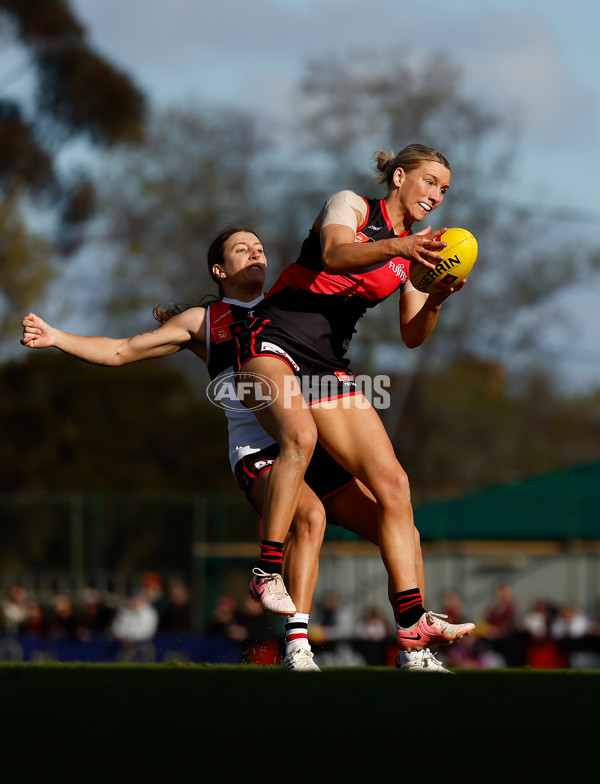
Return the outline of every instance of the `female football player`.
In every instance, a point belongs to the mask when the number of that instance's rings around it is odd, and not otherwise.
[[[409,281],[411,262],[433,267],[443,259],[440,253],[446,245],[438,239],[445,229],[431,230],[431,225],[414,235],[411,228],[441,205],[450,186],[450,164],[441,153],[419,144],[411,144],[393,157],[380,150],[375,157],[380,182],[388,187],[384,198],[366,198],[348,190],[335,194],[325,203],[303,244],[298,259],[284,270],[265,300],[256,308],[256,318],[248,331],[238,338],[238,379],[242,382],[254,373],[268,378],[279,394],[272,405],[255,412],[265,430],[277,440],[280,450],[267,487],[264,505],[264,535],[258,567],[266,569],[277,553],[279,558],[300,495],[304,474],[318,439],[335,460],[367,487],[377,501],[377,538],[392,588],[392,599],[401,650],[420,649],[434,643],[453,640],[473,631],[474,624],[447,624],[441,615],[425,611],[419,580],[409,482],[378,415],[357,388],[345,354],[361,315],[399,290],[400,335],[408,348],[420,346],[433,331],[443,302],[465,283],[457,279],[455,287],[430,295],[417,291]],[[257,403],[249,393],[247,401],[251,407]]]
[[[207,259],[210,274],[218,285],[220,298],[205,306],[155,309],[155,315],[161,326],[155,330],[124,339],[70,334],[50,326],[32,312],[24,317],[22,344],[31,348],[55,347],[66,353],[93,364],[116,366],[169,355],[187,348],[206,363],[211,378],[227,379],[231,375],[235,352],[235,336],[255,307],[262,301],[267,262],[262,243],[256,234],[241,226],[234,226],[219,234],[210,246]],[[327,513],[337,523],[378,545],[374,498],[370,493],[322,449],[317,449],[308,469],[292,524],[286,555],[285,574],[291,597],[288,593],[279,570],[271,564],[267,570],[256,570],[251,591],[267,612],[286,615],[286,653],[283,667],[293,670],[318,670],[311,651],[307,633],[310,609],[317,579],[319,555]],[[232,468],[240,486],[255,509],[261,514],[272,466],[277,462],[278,444],[261,428],[252,411],[239,404],[228,407],[229,453]],[[427,648],[399,662],[401,668],[448,672]],[[425,582],[418,533],[414,528],[411,546],[414,550],[420,586]]]

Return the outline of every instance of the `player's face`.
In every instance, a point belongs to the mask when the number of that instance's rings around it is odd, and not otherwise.
[[[395,173],[395,183],[398,185],[400,200],[409,222],[417,222],[424,219],[443,202],[444,197],[449,187],[451,174],[449,170],[442,164],[432,161],[423,161],[419,167],[409,172],[399,169]]]
[[[266,276],[267,262],[262,243],[257,236],[250,232],[238,232],[229,237],[223,248],[223,261],[222,268],[228,279],[236,278],[236,282],[244,280],[254,284],[264,281]]]

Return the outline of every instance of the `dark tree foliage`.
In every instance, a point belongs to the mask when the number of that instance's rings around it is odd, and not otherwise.
[[[51,156],[35,141],[32,123],[25,120],[19,107],[14,101],[0,101],[0,188],[5,192],[9,192],[16,182],[23,183],[35,194],[41,193],[54,183],[55,174]]]
[[[26,48],[37,78],[35,101],[35,122],[43,125],[51,120],[55,125],[55,132],[67,138],[76,135],[87,134],[95,144],[110,144],[141,140],[145,116],[145,98],[129,78],[93,50],[88,44],[85,31],[73,14],[66,0],[0,0],[0,12],[4,12],[12,22],[16,36]],[[35,134],[37,125],[29,125],[32,149],[43,145]]]
[[[129,77],[93,50],[87,39],[85,30],[74,15],[67,0],[0,0],[0,39],[16,41],[24,52],[34,80],[33,94],[30,99],[0,98],[0,206],[3,216],[10,211],[12,221],[24,236],[17,246],[12,235],[4,238],[0,252],[0,262],[4,270],[0,284],[1,332],[13,332],[22,317],[21,302],[26,299],[30,306],[42,296],[48,283],[57,272],[56,262],[74,252],[83,242],[85,225],[95,208],[95,189],[91,175],[81,167],[76,170],[56,166],[57,156],[72,139],[84,140],[99,149],[139,142],[143,137],[146,113],[146,98]],[[19,294],[15,299],[11,294],[7,271],[21,269],[18,276]],[[32,206],[43,219],[43,235],[29,226]],[[28,279],[33,285],[26,289]]]
[[[96,229],[101,252],[109,251],[111,258],[105,279],[108,307],[113,330],[116,321],[127,331],[136,331],[140,322],[157,302],[173,301],[195,305],[206,295],[216,292],[207,270],[206,253],[213,238],[226,224],[240,223],[261,234],[269,204],[261,198],[264,176],[259,162],[267,144],[250,115],[230,109],[214,113],[186,106],[162,112],[149,121],[145,141],[134,149],[124,149],[111,156],[111,166],[104,169],[102,182],[98,189],[100,207]]]
[[[206,376],[199,362],[197,377],[181,370],[177,357],[120,368],[95,367],[53,351],[27,352],[24,360],[7,363],[0,368],[0,463],[0,492],[46,492],[176,491],[239,494],[227,460],[225,414],[208,402],[205,393]],[[393,433],[398,456],[409,473],[414,500],[459,494],[474,488],[545,472],[597,458],[600,427],[597,394],[570,400],[555,393],[542,374],[533,375],[522,389],[510,390],[503,367],[485,362],[458,362],[440,371],[426,370],[408,380],[408,391],[402,392],[407,379],[397,379],[391,395],[393,408],[404,394],[407,399]]]
[[[122,368],[96,367],[52,351],[28,353],[24,361],[4,364],[0,371],[0,424],[4,434],[0,444],[0,492],[39,491],[43,492],[145,490],[183,490],[192,492],[231,490],[234,486],[226,451],[226,425],[223,413],[207,401],[198,362],[199,377],[197,381],[177,367],[177,360],[151,362]]]
[[[392,407],[397,396],[406,398],[400,415],[391,433],[399,458],[408,471],[415,496],[418,500],[457,495],[478,488],[521,479],[597,459],[600,428],[597,393],[593,392],[576,398],[563,396],[555,390],[542,370],[531,372],[519,389],[511,389],[506,372],[500,363],[471,359],[457,361],[442,369],[425,368],[408,379],[397,379],[392,394]]]

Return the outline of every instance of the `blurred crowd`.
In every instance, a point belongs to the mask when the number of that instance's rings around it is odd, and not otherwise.
[[[537,598],[523,611],[518,604],[509,581],[499,581],[482,618],[474,619],[466,612],[462,598],[456,590],[448,589],[442,594],[440,611],[447,615],[450,623],[459,623],[472,620],[477,624],[476,633],[452,645],[441,647],[436,654],[450,668],[484,668],[529,667],[538,669],[561,668],[600,668],[600,620],[575,603],[556,605],[544,598]],[[394,629],[389,621],[389,614],[372,607],[358,617],[336,592],[330,591],[312,608],[309,638],[318,663],[335,665],[354,664],[393,665],[397,649]],[[269,646],[269,661],[278,639],[254,602],[248,601],[241,606],[232,596],[223,596],[218,599],[208,633],[223,635],[232,639],[251,640],[255,647]]]
[[[68,639],[86,642],[99,634],[125,643],[149,640],[159,634],[190,633],[192,623],[189,590],[183,581],[179,579],[164,581],[158,573],[148,572],[143,577],[140,585],[125,596],[104,593],[92,587],[85,588],[78,598],[66,593],[57,593],[43,602],[21,585],[12,586],[0,603],[0,634],[38,638],[49,641]]]
[[[567,668],[600,668],[600,618],[597,613],[587,611],[577,603],[556,604],[544,597],[536,597],[525,609],[520,606],[510,582],[504,580],[498,582],[483,619],[478,622],[477,633],[474,637],[449,647],[444,655],[449,666],[490,667],[521,667],[526,666],[538,669]],[[445,611],[451,617],[465,617],[460,597],[450,590],[445,597]]]
[[[442,595],[440,609],[452,624],[472,620],[477,624],[476,634],[440,649],[437,654],[446,666],[460,668],[530,667],[535,668],[600,668],[600,617],[573,603],[556,605],[544,597],[537,598],[526,608],[520,608],[510,582],[499,581],[481,619],[471,618],[458,591],[448,589]],[[42,639],[50,642],[63,639],[85,642],[99,636],[126,644],[152,640],[161,635],[189,635],[193,631],[189,589],[181,579],[164,580],[157,572],[147,572],[140,585],[126,596],[106,595],[93,588],[86,588],[78,599],[59,592],[43,603],[20,585],[13,585],[0,600],[0,635]],[[396,652],[395,631],[387,614],[373,606],[357,617],[350,606],[334,591],[328,591],[312,608],[309,635],[310,642],[321,664],[354,664],[393,665]],[[241,601],[230,595],[220,595],[214,604],[204,634],[208,639],[233,641],[239,648],[242,660],[251,663],[271,664],[280,662],[284,637],[284,627],[282,618],[265,615],[249,596]]]

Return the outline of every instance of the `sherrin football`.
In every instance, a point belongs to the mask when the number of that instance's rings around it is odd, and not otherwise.
[[[475,237],[467,230],[460,228],[450,228],[439,237],[440,241],[447,243],[446,247],[439,253],[446,259],[438,264],[433,270],[418,262],[412,262],[410,273],[410,280],[417,290],[427,293],[434,293],[446,290],[466,278],[471,271],[476,261],[478,253],[478,246]]]

